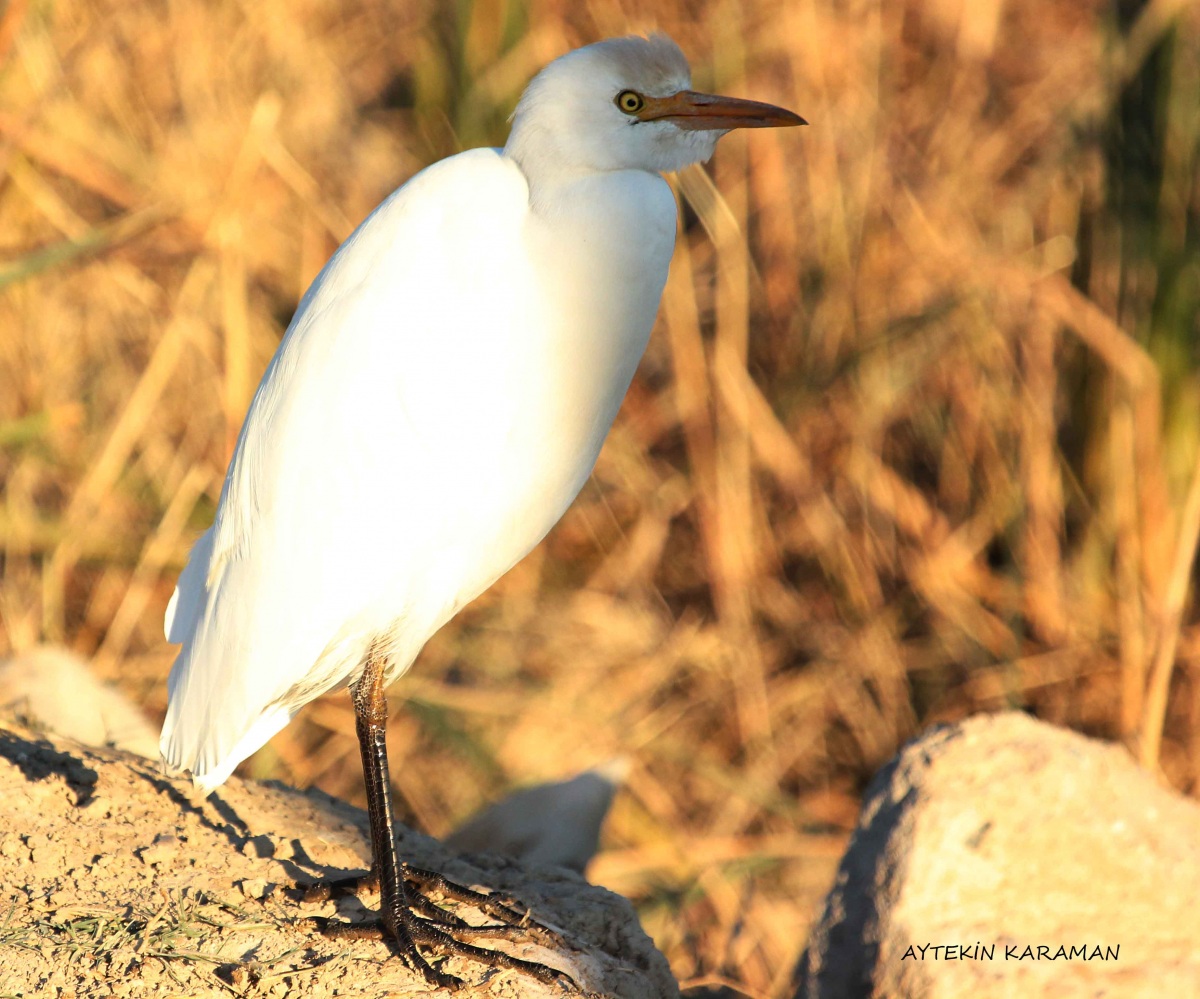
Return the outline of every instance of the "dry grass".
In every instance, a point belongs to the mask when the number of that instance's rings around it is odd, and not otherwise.
[[[436,834],[512,784],[559,776],[621,752],[637,761],[592,875],[633,898],[681,979],[728,978],[752,995],[784,996],[814,895],[864,779],[907,737],[932,722],[1009,706],[1126,743],[1147,765],[1190,794],[1200,789],[1200,630],[1190,596],[1200,512],[1200,387],[1196,351],[1200,294],[1200,12],[1192,3],[1154,0],[1118,22],[1100,2],[993,0],[885,4],[746,0],[661,5],[657,21],[691,53],[698,85],[785,103],[812,120],[810,129],[728,137],[710,168],[679,177],[685,225],[654,341],[590,485],[546,543],[432,641],[410,678],[394,687],[396,782],[411,818]],[[504,119],[531,73],[571,45],[652,25],[633,3],[434,4],[426,0],[9,1],[0,14],[0,530],[0,647],[64,639],[158,713],[171,652],[161,641],[161,614],[190,542],[210,519],[232,441],[253,388],[305,286],[341,238],[394,185],[437,156],[504,137]],[[344,696],[319,701],[251,763],[253,772],[360,796],[350,708]]]

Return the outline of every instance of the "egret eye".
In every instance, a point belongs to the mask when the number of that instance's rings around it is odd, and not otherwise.
[[[616,98],[615,103],[622,112],[631,115],[635,114],[642,110],[645,105],[645,101],[643,97],[636,92],[629,90],[621,92]]]

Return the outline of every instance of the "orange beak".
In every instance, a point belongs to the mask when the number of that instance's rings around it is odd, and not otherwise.
[[[688,91],[681,91],[673,95],[660,98],[646,97],[644,106],[637,116],[642,121],[667,119],[680,128],[692,130],[727,130],[744,127],[788,127],[808,124],[805,120],[791,111],[767,103]]]

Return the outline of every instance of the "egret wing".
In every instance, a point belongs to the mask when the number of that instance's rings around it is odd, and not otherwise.
[[[229,469],[214,525],[196,544],[167,613],[168,638],[183,644],[171,673],[169,705],[160,747],[169,765],[190,769],[200,786],[214,787],[312,697],[349,681],[374,637],[390,629],[402,647],[405,615],[411,617],[412,647],[390,651],[415,656],[438,609],[423,605],[421,565],[436,574],[438,548],[447,544],[437,527],[455,521],[444,512],[469,485],[461,451],[488,414],[485,378],[499,376],[504,362],[492,310],[518,323],[520,310],[502,299],[522,283],[509,260],[520,241],[528,194],[521,171],[492,150],[471,150],[426,169],[385,201],[340,248],[308,290],[252,402]]]

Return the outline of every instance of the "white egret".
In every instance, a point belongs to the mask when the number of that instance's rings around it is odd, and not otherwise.
[[[646,345],[668,272],[676,230],[676,201],[661,175],[707,159],[730,128],[803,125],[798,115],[767,104],[692,92],[687,61],[673,40],[656,35],[607,40],[569,53],[547,66],[521,95],[504,149],[471,149],[426,168],[388,197],[339,248],[307,291],[253,398],[228,470],[213,526],[196,543],[166,612],[166,638],[183,645],[171,671],[160,752],[168,766],[190,770],[197,787],[208,793],[317,695],[350,685],[363,760],[382,925],[408,963],[434,984],[454,987],[458,980],[429,967],[415,943],[547,976],[550,971],[462,944],[396,857],[385,745],[384,686],[406,671],[431,634],[539,543],[587,480]]]

